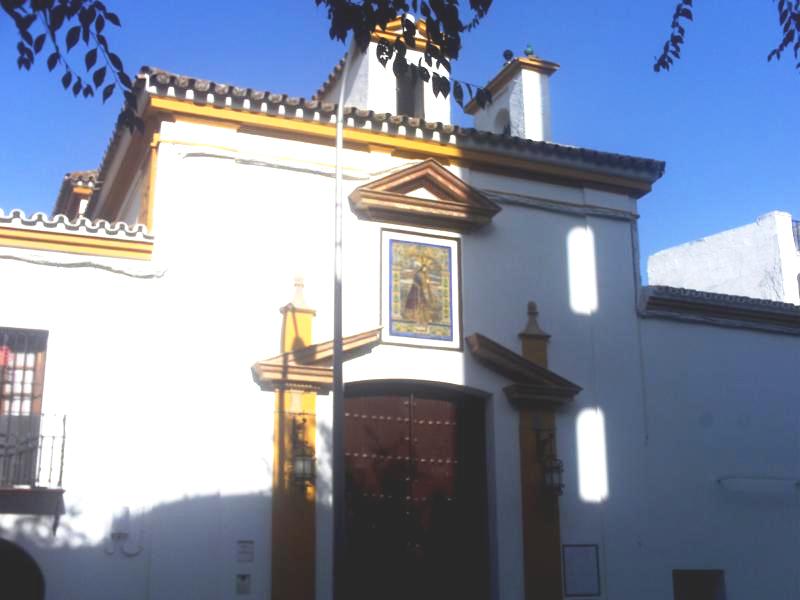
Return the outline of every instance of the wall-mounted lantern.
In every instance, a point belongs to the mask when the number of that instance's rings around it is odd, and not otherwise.
[[[292,430],[292,475],[294,483],[301,487],[314,484],[315,476],[315,458],[313,450],[307,440],[307,418],[299,416],[293,419]]]
[[[563,494],[564,485],[563,482],[563,462],[557,458],[555,451],[555,429],[537,429],[536,431],[538,460],[542,470],[542,484],[543,490],[546,494],[554,496],[559,496]]]

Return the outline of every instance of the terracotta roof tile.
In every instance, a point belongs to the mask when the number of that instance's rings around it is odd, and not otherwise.
[[[418,118],[371,111],[347,106],[344,114],[362,122],[389,123],[388,135],[397,135],[397,129],[402,126],[406,128],[406,135],[413,135],[414,130],[421,129],[428,135],[438,132],[443,143],[454,143],[456,138],[465,142],[499,147],[523,154],[523,158],[562,163],[583,168],[616,172],[616,174],[639,179],[652,183],[663,175],[666,164],[661,161],[592,150],[541,141],[536,141],[447,124],[428,122]],[[221,107],[229,105],[236,110],[248,110],[252,112],[269,112],[274,107],[290,108],[286,116],[290,118],[314,118],[302,113],[306,111],[329,116],[335,112],[336,104],[319,100],[320,92],[309,100],[277,93],[233,86],[208,80],[194,78],[144,66],[136,77],[135,88],[140,94],[149,85],[147,93],[193,100],[197,104],[210,104]],[[99,170],[98,179],[103,180],[124,131],[118,125],[109,144]]]

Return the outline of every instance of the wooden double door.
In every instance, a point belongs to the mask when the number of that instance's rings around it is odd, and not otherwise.
[[[488,571],[485,445],[483,402],[472,398],[411,392],[391,395],[351,395],[346,400],[345,437],[346,493],[346,528],[344,597],[348,600],[427,600],[450,598],[488,598]]]

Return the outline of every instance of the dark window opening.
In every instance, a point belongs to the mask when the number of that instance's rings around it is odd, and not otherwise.
[[[673,582],[674,600],[726,600],[726,595],[723,570],[673,570]]]
[[[410,71],[409,70],[397,77],[397,86],[396,90],[397,100],[397,114],[420,118],[424,118],[424,82]]]
[[[45,582],[41,570],[33,558],[25,551],[16,544],[0,539],[0,573],[2,574],[3,588],[12,597],[16,600],[43,600],[45,596]]]
[[[63,419],[48,418],[46,422],[42,412],[42,405],[46,350],[48,333],[44,331],[9,328],[0,328],[0,488],[21,486],[40,487],[60,487],[63,455]]]

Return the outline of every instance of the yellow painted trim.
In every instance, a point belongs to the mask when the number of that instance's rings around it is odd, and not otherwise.
[[[382,39],[393,44],[397,38],[402,36],[402,32],[398,33],[393,33],[386,31],[374,31],[370,39],[374,42],[377,42]],[[426,41],[417,37],[415,40],[415,50],[424,52],[426,48]]]
[[[345,128],[344,139],[349,147],[364,151],[374,151],[382,148],[391,154],[419,158],[434,158],[448,161],[452,164],[480,170],[512,172],[518,177],[554,179],[573,185],[596,186],[624,191],[638,198],[651,190],[651,184],[644,181],[554,165],[476,150],[466,149],[449,143],[399,136],[368,130]],[[335,125],[306,120],[196,104],[174,98],[150,97],[150,110],[186,115],[222,122],[231,122],[268,131],[276,135],[290,136],[294,139],[331,145],[335,142]]]
[[[77,186],[72,189],[72,193],[76,195],[86,196],[90,196],[94,192],[93,188],[81,186]]]
[[[152,253],[152,242],[135,241],[88,237],[77,234],[70,234],[42,231],[37,231],[0,227],[0,246],[21,248],[110,257],[149,260]]]
[[[149,232],[153,232],[153,226],[154,198],[157,168],[158,148],[160,141],[160,135],[157,131],[153,136],[150,146],[151,150],[150,155],[150,168],[147,194],[144,200],[146,204],[145,224]]]
[[[382,39],[392,43],[399,37],[403,38],[403,28],[402,21],[403,17],[398,17],[387,23],[385,29],[377,29],[372,32],[371,37],[371,42],[377,42]],[[427,30],[427,22],[423,19],[416,19],[416,25],[418,36],[415,37],[415,49],[421,51],[425,50],[428,37]]]

